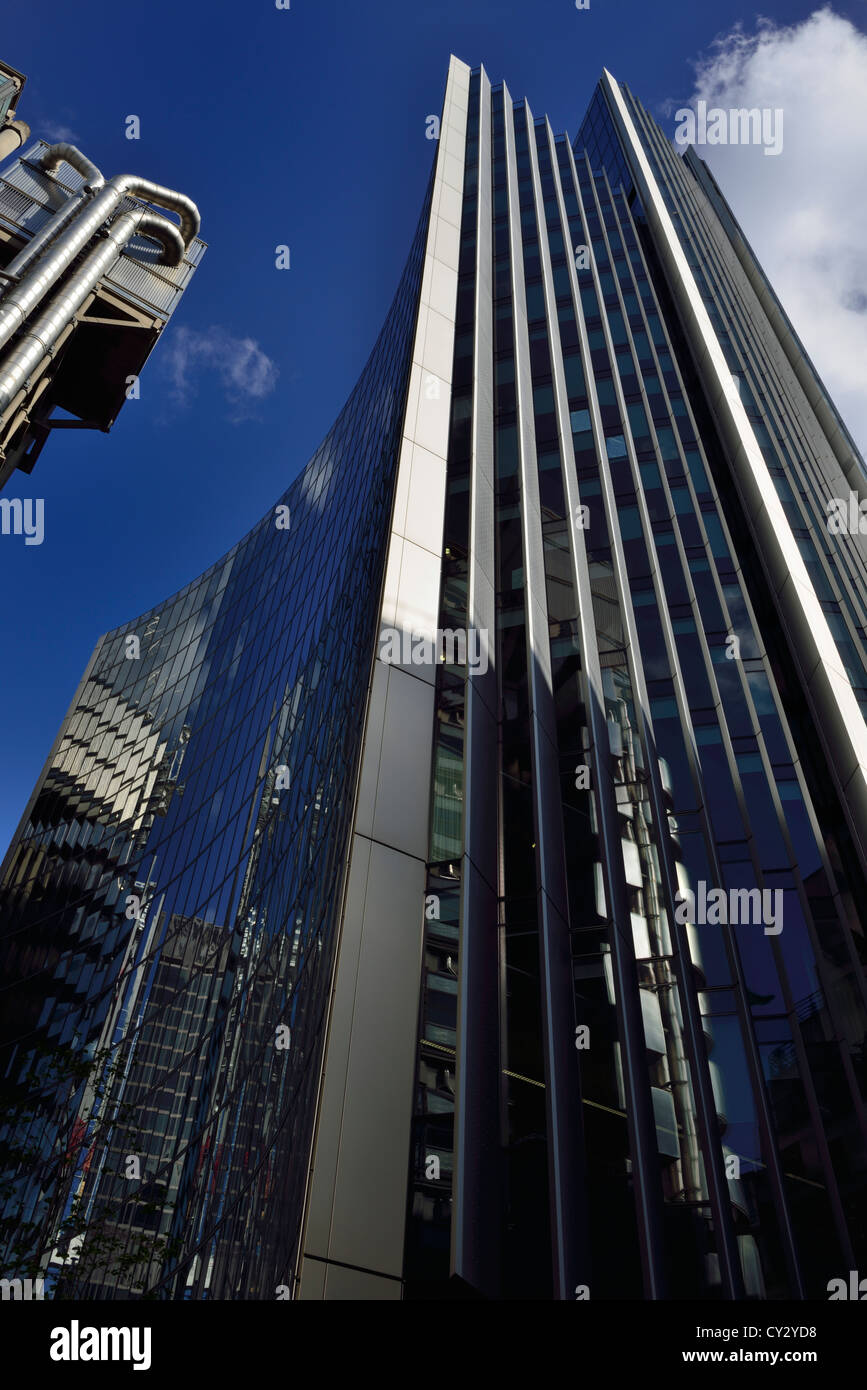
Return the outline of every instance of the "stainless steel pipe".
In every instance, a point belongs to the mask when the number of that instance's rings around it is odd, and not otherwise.
[[[18,331],[49,290],[65,272],[126,197],[136,197],[177,212],[180,220],[179,233],[185,249],[199,230],[200,218],[196,205],[186,195],[127,173],[112,178],[87,205],[77,205],[70,215],[71,219],[18,283],[8,290],[0,300],[0,348]]]
[[[68,224],[77,217],[80,210],[105,184],[105,179],[100,170],[75,147],[65,142],[61,142],[47,148],[38,160],[39,167],[51,174],[55,173],[60,164],[66,162],[86,179],[82,190],[68,196],[64,203],[34,235],[24,248],[16,255],[6,268],[6,274],[20,276],[23,271],[43,254],[46,248],[53,243]]]
[[[176,265],[182,262],[187,244],[180,229],[159,214],[142,207],[124,213],[108,228],[103,245],[94,248],[47,307],[15,345],[0,368],[0,417],[52,347],[66,326],[102,277],[109,270],[134,235],[141,234],[158,240],[164,248],[163,263]]]

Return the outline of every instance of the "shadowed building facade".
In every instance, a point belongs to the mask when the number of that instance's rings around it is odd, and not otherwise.
[[[42,1272],[54,1292],[104,1298],[825,1298],[828,1281],[867,1261],[864,920],[867,807],[864,537],[828,524],[833,500],[864,496],[864,465],[710,173],[692,151],[681,160],[626,87],[604,73],[574,143],[475,70],[452,58],[429,191],[404,276],[377,345],[340,418],[305,470],[250,535],[187,589],[99,642],[1,870],[5,1124],[4,1269]],[[467,633],[466,660],[440,643],[440,634]]]

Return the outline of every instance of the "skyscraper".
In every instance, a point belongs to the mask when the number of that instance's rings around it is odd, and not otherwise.
[[[574,144],[484,74],[452,58],[428,193],[403,277],[378,342],[344,410],[306,468],[250,535],[178,595],[99,640],[0,874],[6,1092],[5,1269],[42,1272],[56,1293],[105,1298],[817,1298],[867,1256],[865,1222],[865,740],[863,463],[707,167],[691,152],[680,159],[628,89],[604,72]]]

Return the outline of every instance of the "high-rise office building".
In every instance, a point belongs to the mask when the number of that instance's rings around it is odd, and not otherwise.
[[[691,152],[681,159],[626,87],[604,73],[574,143],[485,76],[452,58],[429,189],[408,263],[380,338],[343,412],[306,468],[249,536],[177,595],[99,641],[1,871],[5,1124],[4,1269],[42,1273],[55,1293],[103,1298],[827,1298],[827,1282],[865,1262],[865,879],[867,840],[864,465],[707,167]]]

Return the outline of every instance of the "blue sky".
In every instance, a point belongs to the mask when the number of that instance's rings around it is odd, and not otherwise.
[[[485,68],[560,128],[575,132],[603,64],[628,83],[657,116],[667,100],[682,106],[695,89],[694,59],[739,21],[754,32],[757,11],[723,1],[707,6],[631,0],[592,0],[589,11],[576,11],[572,0],[509,4],[456,0],[409,5],[403,0],[293,0],[287,12],[264,0],[191,6],[152,0],[145,7],[86,0],[74,5],[32,0],[5,13],[1,57],[29,76],[20,112],[36,136],[72,139],[107,175],[130,171],[183,190],[198,202],[209,251],[141,378],[141,400],[127,403],[110,435],[70,431],[50,439],[30,479],[19,473],[3,495],[45,498],[45,543],[25,548],[22,538],[0,537],[0,755],[0,856],[4,852],[97,637],[175,591],[232,545],[281,493],[327,431],[367,357],[395,289],[421,203],[435,147],[425,139],[425,117],[440,109],[449,53]],[[763,0],[760,12],[780,25],[801,24],[817,5]],[[241,399],[224,378],[233,339],[251,363]],[[178,393],[176,365],[184,345],[196,345]],[[291,271],[275,269],[275,246],[291,246]],[[864,29],[865,5],[834,8]],[[140,116],[141,139],[125,139],[125,118]]]

